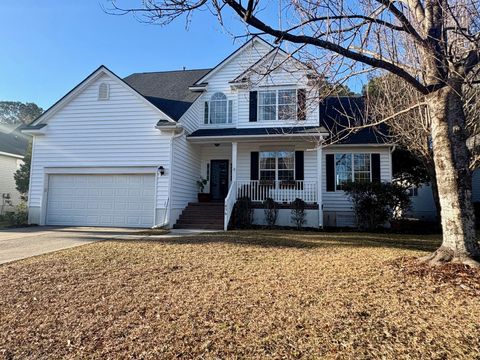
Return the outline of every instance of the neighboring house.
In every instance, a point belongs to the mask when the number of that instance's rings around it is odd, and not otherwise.
[[[320,146],[325,139],[331,137],[329,125],[346,118],[341,109],[352,108],[358,99],[332,98],[319,104],[316,81],[312,80],[309,68],[258,37],[254,37],[212,69],[137,73],[122,79],[102,65],[24,130],[34,136],[29,201],[29,222],[38,224],[143,227],[160,226],[226,228],[237,198],[247,196],[255,203],[254,221],[261,224],[265,214],[260,204],[269,196],[281,204],[278,225],[291,225],[289,204],[298,197],[307,203],[307,227],[350,226],[355,223],[352,208],[342,189],[344,181],[392,181],[391,146],[380,141],[369,131],[362,131],[327,147]],[[205,191],[210,193],[213,202],[197,204],[197,182],[201,177],[207,180]],[[267,76],[263,75],[267,66],[274,69]]]
[[[410,217],[428,221],[437,221],[437,216],[436,207],[432,192],[431,184],[424,184],[418,187],[412,187],[409,191],[411,202],[411,206],[406,215]],[[472,179],[472,196],[473,202],[480,202],[480,168],[474,171]]]
[[[14,174],[19,168],[23,161],[28,145],[29,137],[21,133],[18,128],[14,129],[0,125],[0,214],[10,211],[13,211],[15,206],[19,205],[21,201],[20,193],[16,189],[16,184],[14,178]]]

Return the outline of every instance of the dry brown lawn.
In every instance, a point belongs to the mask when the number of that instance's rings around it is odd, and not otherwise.
[[[0,266],[0,355],[8,359],[43,358],[254,358],[401,359],[420,358],[427,359],[480,358],[480,284],[479,273],[459,274],[459,278],[468,278],[466,282],[432,275],[427,271],[409,271],[408,260],[391,262],[396,259],[421,255],[439,245],[437,236],[261,231],[247,231],[204,235],[189,238],[148,241],[106,241]]]

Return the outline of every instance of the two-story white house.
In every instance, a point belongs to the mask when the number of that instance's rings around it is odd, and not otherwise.
[[[272,198],[280,204],[279,225],[290,225],[290,203],[299,197],[307,203],[307,227],[352,226],[354,221],[351,205],[341,188],[346,181],[390,181],[392,176],[391,163],[392,146],[381,142],[367,130],[330,145],[324,141],[331,136],[328,124],[334,117],[336,107],[345,108],[342,98],[319,101],[316,81],[311,81],[308,67],[258,37],[254,37],[212,69],[143,73],[136,73],[122,79],[102,65],[24,130],[34,136],[29,202],[29,223],[54,225],[149,227],[153,226],[227,228],[235,201],[241,197],[249,197],[255,206],[254,222],[262,224],[264,215],[261,203],[267,198]],[[204,192],[209,193],[210,202],[198,203],[198,179],[206,179]]]

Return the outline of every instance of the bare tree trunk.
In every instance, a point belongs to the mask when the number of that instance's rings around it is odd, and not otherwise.
[[[425,166],[430,177],[431,181],[430,180],[432,194],[436,211],[436,219],[441,222],[441,213],[440,198],[438,193],[438,189],[436,179],[435,166],[433,161],[431,161],[427,161],[425,165]],[[433,160],[433,153],[432,155],[432,160]]]
[[[471,195],[472,191],[471,174],[469,167],[469,155],[465,140],[465,116],[463,108],[461,82],[454,81],[449,85],[429,95],[428,100],[431,113],[432,125],[432,141],[433,145],[436,179],[440,201],[443,241],[441,246],[434,254],[422,260],[432,264],[447,262],[455,262],[468,264],[474,266],[479,266],[480,254],[480,247],[476,239],[474,212]]]

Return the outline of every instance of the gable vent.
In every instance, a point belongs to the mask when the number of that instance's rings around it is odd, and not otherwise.
[[[108,100],[109,98],[109,85],[106,83],[102,83],[99,85],[98,96],[98,100]]]

